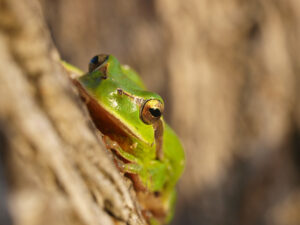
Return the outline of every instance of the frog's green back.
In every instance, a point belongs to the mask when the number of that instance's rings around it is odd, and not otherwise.
[[[113,56],[110,55],[107,61],[109,75],[113,78],[113,81],[122,87],[131,91],[138,90],[146,90],[145,86],[140,77],[135,71],[128,66],[126,65],[121,65],[117,59]]]
[[[144,90],[146,90],[145,86],[139,75],[132,69],[129,66],[125,65],[121,65],[121,69],[124,74],[126,74],[129,79],[133,81],[136,85]]]

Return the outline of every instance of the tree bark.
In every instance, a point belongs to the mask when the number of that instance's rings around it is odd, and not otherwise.
[[[83,67],[89,58],[96,53],[108,52],[134,68],[142,75],[148,87],[162,95],[166,104],[165,118],[178,133],[185,148],[187,159],[186,169],[179,186],[177,210],[173,224],[245,225],[252,224],[289,225],[300,224],[299,212],[300,198],[299,184],[300,114],[299,100],[300,5],[298,0],[255,0],[247,1],[187,0],[183,1],[167,0],[146,1],[89,0],[82,4],[80,0],[65,0],[61,3],[45,0],[46,5],[45,10],[55,40],[64,57],[75,64]]]
[[[300,5],[298,0],[256,0],[246,1],[228,0],[224,1],[210,0],[158,0],[154,1],[144,0],[66,0],[62,1],[42,0],[46,20],[51,32],[51,36],[63,59],[83,69],[87,67],[88,61],[94,54],[105,53],[113,54],[122,62],[137,70],[145,81],[148,88],[162,95],[165,102],[165,118],[177,132],[184,145],[187,159],[186,170],[179,184],[177,208],[173,224],[236,225],[291,225],[300,224],[300,191],[299,187],[300,143],[299,65],[300,51]],[[23,45],[16,37],[25,20],[24,2],[20,1],[19,12],[6,16],[4,6],[18,3],[1,0],[1,27],[2,47],[13,53],[10,60],[1,58],[1,75],[10,80],[4,84],[1,79],[1,137],[0,142],[4,149],[20,149],[9,143],[15,143],[22,135],[13,136],[22,130],[27,135],[29,128],[16,129],[10,121],[14,114],[7,111],[2,102],[9,103],[12,113],[17,106],[8,95],[10,85],[13,94],[17,93],[17,88],[21,80],[26,78],[29,83],[29,93],[35,97],[39,109],[51,122],[51,126],[55,131],[67,157],[78,170],[77,158],[69,157],[70,152],[81,152],[90,151],[92,156],[97,158],[101,151],[91,150],[82,143],[94,146],[96,139],[89,136],[93,141],[81,141],[86,134],[74,128],[75,124],[84,124],[87,117],[85,110],[58,110],[72,103],[64,104],[67,95],[68,102],[78,102],[69,83],[57,62],[57,53],[50,53],[49,41],[44,44],[35,41],[41,38],[32,38]],[[15,80],[7,61],[17,62],[17,68],[31,68],[32,62],[39,62],[31,69],[21,70],[25,75]],[[73,204],[67,202],[72,197],[64,198],[55,197],[56,201],[64,200],[55,213],[71,208],[65,215],[76,215]],[[7,187],[20,187],[13,178],[5,187],[1,183],[0,193],[11,192]],[[37,26],[29,26],[28,30],[48,37],[42,39],[50,40],[47,31],[35,31]],[[32,47],[36,45],[44,46],[44,57],[40,57]],[[24,154],[32,161],[46,160],[33,150],[35,156]],[[52,173],[44,177],[24,177],[27,181],[53,178]],[[83,116],[66,124],[75,112]],[[51,88],[60,97],[47,98]],[[7,152],[15,152],[7,150],[5,159],[19,159]],[[16,174],[10,171],[21,170],[19,166],[11,168],[5,174]],[[66,140],[65,134],[74,135],[75,139],[71,141]],[[43,77],[60,80],[55,85]],[[19,115],[28,119],[31,113],[22,113],[23,107]],[[35,6],[31,6],[32,14],[40,14]],[[64,115],[60,122],[52,124],[60,115]],[[16,103],[27,96],[17,95]],[[8,49],[18,49],[23,52],[19,57],[17,51]],[[47,190],[52,192],[52,182]],[[31,149],[36,145],[30,144],[27,148]],[[0,208],[4,206],[0,198]],[[37,187],[36,183],[26,182]],[[45,137],[39,131],[39,137]],[[51,75],[38,76],[42,73]],[[44,164],[37,168],[44,168]]]
[[[88,225],[103,224],[145,224],[135,199],[134,193],[130,182],[123,179],[113,164],[110,156],[100,140],[100,136],[89,118],[87,111],[81,102],[77,93],[60,63],[60,57],[51,40],[49,32],[45,24],[39,1],[33,0],[0,0],[0,16],[0,138],[1,160],[0,182],[1,208],[0,224],[17,224],[21,225],[56,224],[84,224]]]

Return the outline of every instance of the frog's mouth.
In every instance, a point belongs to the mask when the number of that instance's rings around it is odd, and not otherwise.
[[[136,135],[116,117],[107,110],[92,96],[87,92],[85,88],[81,85],[79,81],[73,79],[73,83],[74,83],[78,89],[81,97],[82,97],[86,104],[92,119],[97,128],[99,129],[102,134],[108,136],[113,140],[119,143],[119,145],[126,149],[130,148],[132,140],[133,139],[129,137],[134,137],[137,139],[142,140],[142,138]]]

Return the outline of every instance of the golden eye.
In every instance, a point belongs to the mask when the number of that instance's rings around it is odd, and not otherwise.
[[[141,118],[144,123],[148,124],[152,124],[159,120],[161,116],[163,113],[164,107],[160,100],[153,99],[149,99],[151,100],[147,100],[143,105],[141,111]]]

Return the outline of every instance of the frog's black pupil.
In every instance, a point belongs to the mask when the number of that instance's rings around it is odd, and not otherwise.
[[[91,60],[90,62],[94,64],[97,64],[98,62],[98,56],[94,56]]]
[[[150,108],[149,110],[151,114],[155,117],[160,117],[161,115],[161,111],[160,110],[156,108],[157,109],[153,108]]]

